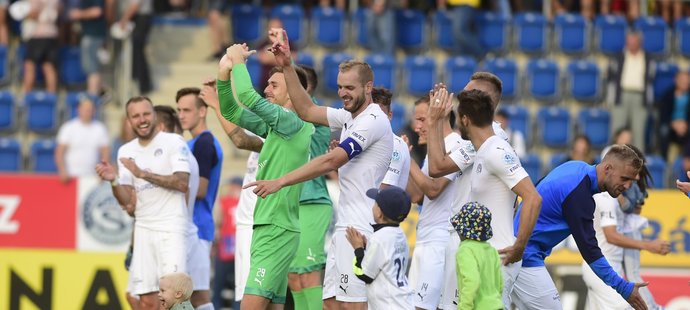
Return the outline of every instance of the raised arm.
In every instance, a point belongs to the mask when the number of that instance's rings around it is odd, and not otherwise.
[[[453,94],[449,94],[445,88],[442,88],[431,94],[431,98],[429,106],[429,111],[427,120],[428,124],[428,140],[427,144],[429,177],[440,177],[461,170],[446,151],[444,142],[443,127],[448,115],[452,109],[452,100]]]

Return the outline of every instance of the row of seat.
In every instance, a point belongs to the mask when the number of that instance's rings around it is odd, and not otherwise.
[[[26,170],[41,173],[53,173],[57,172],[57,168],[55,164],[54,155],[56,144],[55,140],[51,139],[39,139],[32,142],[29,147],[28,166]],[[0,172],[18,172],[24,170],[24,158],[22,151],[21,143],[17,139],[9,137],[10,138],[0,138]]]
[[[476,15],[480,42],[488,51],[503,52],[511,50],[512,46],[523,52],[532,53],[545,53],[553,46],[561,52],[577,54],[589,52],[593,47],[605,54],[617,54],[623,50],[625,43],[625,35],[629,28],[628,23],[622,15],[603,15],[596,17],[593,23],[577,14],[568,14],[558,15],[551,23],[544,15],[537,13],[520,13],[509,19],[499,14],[482,11]],[[281,19],[291,40],[298,45],[304,45],[309,38],[317,44],[327,47],[338,47],[346,45],[351,41],[366,47],[369,43],[369,34],[366,28],[366,16],[370,13],[368,8],[360,8],[351,16],[336,8],[313,7],[308,20],[302,7],[298,5],[278,5],[266,13],[262,7],[249,4],[237,4],[232,7],[231,16],[234,42],[256,42],[266,37],[264,26],[266,17]],[[430,43],[442,49],[454,50],[455,44],[452,28],[453,11],[438,10],[432,13],[428,18],[424,11],[405,9],[395,11],[396,43],[398,47],[409,50],[419,50],[426,49]],[[670,27],[661,17],[655,16],[639,17],[632,26],[642,32],[644,38],[643,47],[650,54],[662,56],[673,50],[685,56],[690,56],[690,18],[680,19],[675,22],[675,42],[671,44]],[[311,26],[307,27],[307,21],[311,21]]]
[[[81,65],[81,52],[79,46],[67,46],[59,49],[58,56],[58,77],[61,83],[69,88],[82,87],[86,82],[86,75],[83,71]],[[10,47],[4,45],[0,45],[0,83],[7,84],[12,82],[12,80],[21,80],[23,76],[23,64],[26,53],[26,48],[25,44],[19,44],[11,54],[15,56],[10,60]],[[36,81],[41,82],[44,80],[43,72],[40,66],[36,66]],[[15,68],[16,77],[11,77],[12,67]]]
[[[27,129],[39,133],[50,133],[54,132],[62,121],[71,119],[77,115],[77,107],[79,102],[83,96],[90,96],[85,93],[79,92],[67,92],[63,100],[59,100],[56,94],[40,91],[33,91],[26,94],[21,102],[15,100],[14,95],[9,91],[0,91],[0,131],[13,131],[21,127],[22,123],[25,124]],[[94,101],[98,109],[100,103],[99,98],[91,96],[90,99]],[[60,107],[64,104],[64,108]]]

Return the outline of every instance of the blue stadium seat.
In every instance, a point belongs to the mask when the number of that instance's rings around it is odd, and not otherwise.
[[[503,98],[515,98],[518,94],[518,70],[516,62],[514,60],[506,58],[498,58],[487,60],[485,64],[485,70],[498,76],[503,81]]]
[[[548,47],[547,36],[547,23],[546,19],[543,15],[536,13],[517,13],[514,19],[515,35],[517,42],[516,46],[520,50],[527,53],[544,53]]]
[[[587,108],[582,110],[579,112],[578,119],[580,132],[586,136],[590,141],[592,146],[596,148],[602,148],[608,145],[608,140],[610,129],[610,112],[604,109],[594,108]]]
[[[16,125],[16,118],[17,116],[16,109],[12,92],[8,91],[0,91],[0,130],[4,131],[14,129]]]
[[[247,60],[246,64],[248,72],[249,72],[252,83],[255,89],[256,88],[263,84],[261,83],[262,73],[262,66],[258,59],[258,56],[255,54],[250,56]],[[262,91],[264,90],[259,90]]]
[[[456,56],[452,58],[447,58],[445,65],[445,75],[444,79],[450,91],[457,93],[464,88],[465,85],[469,82],[472,75],[477,70],[477,63],[473,58],[469,57]]]
[[[331,105],[329,106],[335,109],[339,109],[343,108],[344,104],[343,104],[342,100],[334,100],[335,101],[331,102]]]
[[[397,135],[401,134],[407,122],[407,115],[405,105],[401,103],[397,102],[393,102],[391,105],[391,109],[393,116],[391,121],[391,125],[393,132]]]
[[[396,71],[396,63],[394,58],[388,55],[380,54],[372,54],[365,56],[364,61],[368,63],[371,67],[374,73],[374,86],[379,86],[384,87],[392,91],[395,89]]]
[[[678,156],[673,162],[672,171],[672,176],[673,176],[672,180],[679,180],[683,182],[690,182],[690,178],[688,178],[686,171],[684,168],[683,162],[683,158],[682,156]]]
[[[355,37],[355,41],[362,47],[367,47],[369,43],[369,39],[368,34],[366,23],[368,11],[370,9],[359,7],[355,12],[352,17],[350,22],[354,27],[352,33]]]
[[[559,94],[560,71],[557,65],[553,60],[545,59],[534,59],[529,61],[527,65],[528,89],[529,94],[535,98],[542,101],[554,100]]]
[[[311,28],[313,31],[313,40],[318,44],[329,47],[335,47],[343,45],[345,42],[345,15],[343,11],[337,8],[331,7],[324,7],[318,6],[312,9],[311,19],[312,23]]]
[[[670,62],[657,62],[653,84],[654,99],[656,103],[661,99],[666,92],[675,87],[675,76],[679,69],[678,65],[674,63]]]
[[[627,29],[627,22],[623,16],[617,15],[598,15],[595,19],[596,45],[600,52],[610,55],[611,54],[617,54],[622,52],[625,45],[625,37]]]
[[[326,83],[320,83],[325,91],[334,93],[338,91],[337,81],[337,77],[339,72],[339,64],[342,62],[353,58],[350,54],[344,53],[333,53],[331,54],[327,54],[323,57],[322,62],[322,74],[320,78]]]
[[[49,132],[55,130],[57,125],[57,96],[51,93],[40,91],[33,91],[26,94],[24,98],[24,102],[26,109],[26,120],[28,129],[39,132]]]
[[[562,152],[558,153],[555,153],[551,155],[550,160],[550,170],[552,170],[562,164],[565,163],[568,158],[568,153]]]
[[[22,170],[22,162],[21,147],[19,142],[15,139],[10,137],[11,138],[0,138],[0,171],[10,172],[14,172]]]
[[[450,51],[454,50],[456,48],[453,34],[451,18],[450,12],[446,10],[436,10],[432,15],[432,19],[434,42],[437,47]]]
[[[572,54],[579,53],[583,53],[587,52],[589,45],[589,28],[585,18],[578,14],[562,14],[556,16],[554,22],[555,36],[558,48],[563,52]]]
[[[304,12],[301,5],[285,4],[284,4],[273,7],[271,11],[271,17],[280,19],[282,21],[284,29],[287,31],[288,37],[291,43],[297,46],[301,45],[305,39],[303,35],[304,31]]]
[[[423,12],[418,10],[404,9],[402,10],[397,10],[395,15],[397,44],[398,47],[408,50],[418,50],[423,48],[427,40],[425,36],[427,32],[426,25],[426,18]]]
[[[240,42],[255,43],[265,36],[263,28],[263,12],[260,6],[248,4],[234,4],[231,11],[232,33],[234,42]]]
[[[9,72],[8,67],[9,69],[8,56],[8,47],[5,45],[0,45],[0,83],[10,82],[9,81]]]
[[[567,69],[568,74],[567,83],[567,87],[570,94],[574,99],[581,101],[595,101],[600,96],[600,70],[594,62],[585,60],[574,60],[568,64]]]
[[[690,17],[684,18],[678,19],[675,23],[675,34],[676,38],[675,41],[676,45],[675,47],[678,52],[682,55],[686,57],[690,57]]]
[[[96,115],[98,115],[98,109],[100,106],[100,100],[97,96],[89,95],[84,92],[68,92],[65,97],[65,107],[66,105],[65,114],[65,119],[68,120],[73,118],[77,116],[77,108],[79,103],[82,96],[87,96],[94,102],[96,109]]]
[[[405,61],[405,86],[408,93],[418,96],[426,94],[432,89],[437,80],[436,64],[433,58],[424,56],[408,56]]]
[[[646,155],[646,165],[649,171],[652,178],[652,181],[650,185],[651,188],[666,188],[667,186],[666,173],[665,175],[666,167],[666,163],[664,159],[657,155]]]
[[[544,145],[551,147],[566,147],[570,141],[571,122],[569,113],[567,109],[560,107],[543,107],[538,112],[537,116],[540,135],[539,138]]]
[[[642,43],[643,49],[649,54],[657,56],[667,54],[668,50],[668,25],[662,17],[658,16],[647,16],[638,18],[635,23],[635,27],[641,32],[643,38]]]
[[[300,65],[305,65],[310,67],[315,68],[315,63],[313,55],[305,51],[298,51],[297,56],[296,63]]]
[[[509,128],[514,131],[520,131],[525,138],[528,145],[531,137],[529,116],[529,111],[523,106],[513,104],[509,105],[503,105],[501,109],[508,115],[509,119]]]
[[[523,167],[529,175],[533,183],[537,183],[541,179],[542,175],[541,171],[542,167],[541,160],[537,154],[529,153],[524,157],[519,159]]]
[[[55,164],[54,155],[56,144],[55,140],[45,139],[35,140],[31,145],[30,150],[31,154],[30,158],[32,171],[42,173],[54,173],[58,171]]]
[[[87,77],[85,73],[83,72],[81,64],[81,51],[79,46],[68,46],[60,49],[59,54],[59,77],[61,82],[68,86],[85,85]]]
[[[502,15],[491,12],[482,12],[477,14],[480,41],[482,45],[487,51],[498,52],[504,51],[508,49],[509,45],[508,37],[509,21],[504,17]]]

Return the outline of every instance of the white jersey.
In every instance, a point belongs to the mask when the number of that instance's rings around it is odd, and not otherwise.
[[[513,225],[514,208],[517,196],[511,189],[525,178],[530,177],[521,165],[519,158],[508,142],[496,136],[490,136],[480,147],[476,154],[474,166],[471,175],[471,190],[470,201],[476,201],[488,208],[492,214],[491,226],[493,231],[493,237],[487,241],[494,247],[500,249],[513,245],[515,240]]]
[[[606,191],[592,196],[596,204],[593,222],[594,227],[598,244],[603,254],[609,262],[615,262],[618,264],[622,264],[623,258],[623,248],[612,244],[608,242],[604,234],[603,227],[612,226],[615,228],[621,227],[622,217],[623,213],[619,206],[618,200],[612,197]]]
[[[190,152],[188,157],[189,159],[190,174],[189,179],[188,186],[187,203],[188,221],[187,235],[198,234],[198,228],[195,224],[193,220],[193,216],[195,203],[199,185],[199,168],[198,163],[194,155]]]
[[[423,244],[433,242],[447,242],[448,238],[448,233],[446,227],[449,223],[448,219],[451,215],[451,207],[455,200],[456,192],[455,186],[461,173],[459,171],[443,176],[450,181],[446,188],[439,196],[432,200],[425,196],[422,210],[419,216],[417,227],[417,231],[416,244]],[[453,132],[444,138],[445,150],[451,150],[459,148],[463,140],[458,133]],[[428,156],[427,156],[421,169],[424,174],[428,176]]]
[[[366,190],[373,188],[378,188],[384,176],[388,169],[393,151],[393,133],[387,116],[377,104],[371,104],[354,119],[351,113],[343,109],[327,108],[327,116],[330,128],[334,130],[341,130],[340,142],[345,144],[352,150],[349,151],[350,160],[338,170],[339,174],[340,197],[339,204],[336,208],[336,229],[343,230],[350,225],[367,233],[372,233],[373,216],[372,211],[374,200],[366,196]]]
[[[413,309],[412,296],[412,290],[409,285],[406,274],[409,258],[409,248],[404,234],[399,227],[386,226],[376,230],[367,243],[367,248],[361,265],[363,274],[372,279],[371,283],[366,285],[367,291],[367,299],[370,309]]]
[[[257,198],[256,194],[253,191],[254,187],[241,190],[236,212],[236,225],[253,225],[253,218],[254,210]],[[243,186],[249,183],[256,181],[256,175],[258,168],[259,153],[255,152],[251,152],[248,157],[246,166],[247,168],[243,181]]]
[[[135,188],[137,198],[135,214],[136,219],[136,226],[158,231],[173,231],[186,232],[188,219],[186,195],[179,191],[164,188],[143,179],[135,178],[132,174],[122,163],[118,161],[119,183],[125,185],[129,185]],[[182,136],[159,131],[146,147],[139,144],[139,139],[135,139],[122,146],[118,151],[118,158],[128,158],[133,159],[140,169],[159,175],[171,175],[176,172],[190,173],[189,162],[190,151]]]
[[[470,140],[463,139],[459,146],[453,149],[447,149],[447,152],[450,152],[449,157],[457,166],[460,172],[456,187],[458,188],[449,218],[458,213],[460,209],[465,203],[470,202],[470,178],[462,176],[471,172],[475,161],[476,151]],[[493,121],[492,126],[495,135],[508,142],[508,136],[502,128],[500,123]],[[454,232],[453,227],[448,223],[447,227],[449,231]]]
[[[95,175],[95,171],[93,168],[101,160],[100,149],[109,145],[109,137],[105,126],[100,122],[95,120],[87,124],[76,118],[67,122],[60,127],[57,136],[57,144],[66,146],[64,158],[64,162],[68,175],[74,177]]]
[[[410,164],[410,157],[409,148],[403,139],[394,134],[394,140],[393,151],[390,164],[382,182],[384,184],[400,187],[404,190],[407,186],[409,176]]]

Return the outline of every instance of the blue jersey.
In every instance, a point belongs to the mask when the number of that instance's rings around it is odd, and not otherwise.
[[[525,249],[522,262],[522,267],[531,267],[544,266],[544,260],[551,252],[552,248],[572,234],[582,256],[592,269],[605,283],[613,288],[626,299],[631,295],[633,288],[633,284],[622,279],[611,267],[604,257],[598,245],[593,226],[593,220],[595,208],[595,202],[592,196],[599,192],[597,177],[595,166],[579,161],[569,161],[559,166],[552,171],[537,184],[536,188],[542,198],[541,210],[534,229]],[[514,219],[514,235],[518,234],[521,205]]]
[[[203,199],[197,198],[194,205],[193,220],[198,229],[198,235],[201,240],[213,241],[215,228],[212,211],[219,187],[220,180],[221,166],[223,158],[223,153],[220,145],[217,139],[208,131],[205,131],[188,141],[188,145],[199,165],[199,176],[208,179],[208,185],[206,194]]]

